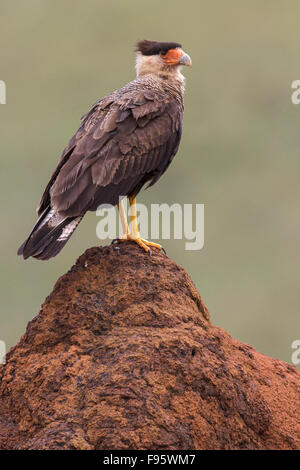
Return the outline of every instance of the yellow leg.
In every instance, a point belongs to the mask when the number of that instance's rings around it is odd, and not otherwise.
[[[118,208],[121,222],[123,234],[122,233],[121,239],[123,239],[127,240],[129,235],[129,231],[126,214],[125,211],[123,201],[121,200],[118,205]]]
[[[123,233],[119,239],[116,239],[111,243],[127,241],[128,240],[133,241],[136,243],[147,252],[152,255],[151,247],[156,248],[165,252],[164,248],[159,244],[152,242],[150,242],[140,237],[137,220],[136,202],[136,198],[129,198],[130,206],[131,231],[130,233],[129,230],[125,211],[124,206],[122,201],[119,202],[118,207]]]
[[[140,237],[137,220],[136,203],[136,198],[134,197],[135,198],[130,198],[130,204],[131,230],[130,239],[134,241],[147,252],[151,253],[152,254],[151,248],[149,247],[154,247],[160,250],[164,250],[162,246],[159,244],[152,242],[150,242]]]

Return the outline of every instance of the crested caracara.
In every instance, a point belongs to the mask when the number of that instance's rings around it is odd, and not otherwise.
[[[37,211],[39,217],[29,236],[17,252],[26,259],[31,256],[38,259],[47,260],[60,252],[87,211],[95,211],[100,204],[118,205],[124,233],[120,240],[133,240],[151,254],[151,247],[163,248],[161,246],[143,239],[139,235],[136,212],[136,196],[144,185],[152,186],[167,169],[178,149],[182,133],[184,82],[184,78],[180,71],[182,65],[191,65],[191,59],[182,49],[181,44],[174,42],[159,42],[143,40],[136,45],[136,65],[137,79],[95,103],[89,112],[83,116],[81,126],[66,147],[56,168],[43,194]],[[131,226],[129,230],[123,205],[120,196],[129,198],[131,209]]]

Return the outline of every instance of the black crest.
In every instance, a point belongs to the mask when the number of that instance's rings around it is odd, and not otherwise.
[[[148,56],[152,55],[161,54],[159,53],[165,54],[169,51],[167,50],[174,49],[180,47],[181,49],[182,45],[180,43],[174,42],[159,42],[146,40],[142,40],[137,43],[136,47],[136,51],[140,52],[144,55]]]

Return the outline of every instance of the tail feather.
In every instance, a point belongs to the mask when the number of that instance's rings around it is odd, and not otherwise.
[[[65,245],[72,234],[82,219],[82,216],[72,217],[65,217],[61,215],[53,209],[47,208],[40,217],[32,230],[29,236],[20,247],[18,251],[18,255],[23,255],[24,259],[26,259],[31,256],[38,259],[46,260],[57,255]]]

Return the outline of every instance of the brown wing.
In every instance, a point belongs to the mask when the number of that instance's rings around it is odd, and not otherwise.
[[[82,125],[70,142],[63,154],[61,160],[48,185],[42,198],[39,211],[43,211],[51,200],[51,206],[55,206],[58,211],[65,216],[70,217],[84,214],[88,210],[94,210],[102,203],[116,204],[120,195],[135,195],[147,181],[152,185],[167,168],[177,151],[181,135],[182,119],[182,107],[173,99],[166,100],[164,95],[147,90],[131,90],[120,93],[113,94],[95,104],[89,113],[84,116]]]

